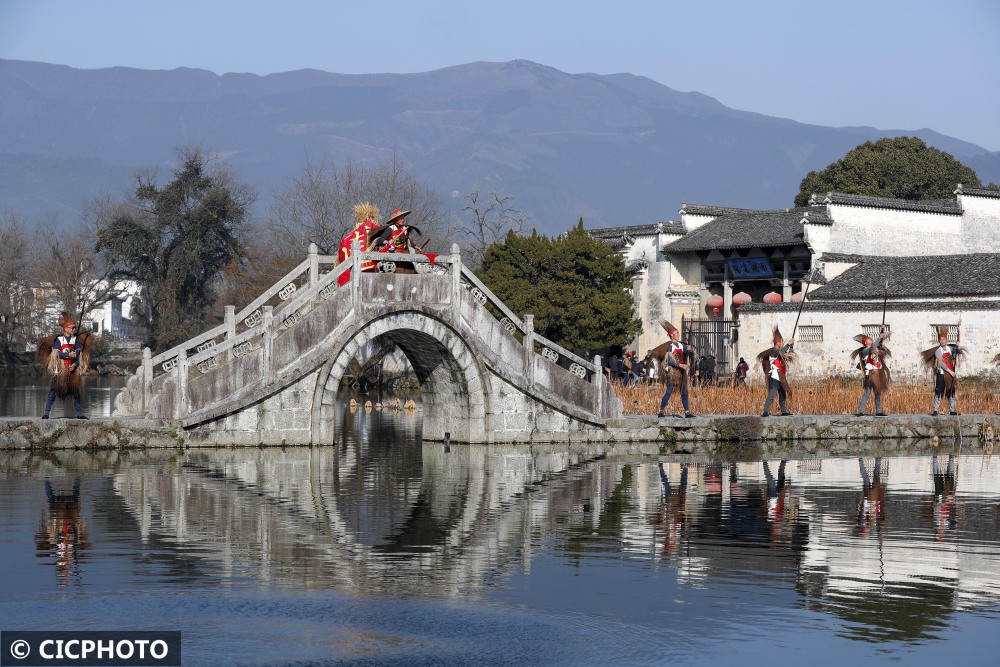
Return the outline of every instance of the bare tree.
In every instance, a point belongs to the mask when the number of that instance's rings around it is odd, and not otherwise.
[[[354,207],[358,202],[370,202],[376,205],[385,217],[395,208],[411,210],[408,223],[420,229],[423,235],[419,242],[424,242],[433,237],[430,248],[446,249],[451,239],[451,233],[442,210],[442,199],[411,172],[399,154],[394,154],[369,166],[348,158],[341,166],[325,161],[318,163],[308,162],[301,175],[292,179],[286,187],[273,193],[268,227],[272,235],[270,246],[274,252],[297,258],[296,263],[303,258],[309,243],[316,243],[322,252],[333,254],[343,236],[353,227]]]
[[[0,354],[8,358],[17,352],[25,351],[27,343],[34,338],[33,280],[30,256],[31,252],[30,243],[24,229],[13,214],[5,214],[0,219],[0,282],[7,287],[0,291]]]
[[[87,229],[82,228],[47,236],[39,256],[38,269],[49,315],[64,309],[73,319],[84,318],[93,311],[101,308],[110,300],[124,296],[124,285],[122,281],[109,279],[94,250],[94,240]]]
[[[469,217],[468,223],[458,230],[465,237],[468,259],[463,260],[474,268],[480,265],[486,249],[512,231],[517,234],[522,233],[526,225],[530,223],[530,216],[510,205],[514,198],[513,195],[499,195],[496,191],[491,191],[485,201],[480,201],[480,191],[474,187],[465,198],[470,202],[462,209]]]

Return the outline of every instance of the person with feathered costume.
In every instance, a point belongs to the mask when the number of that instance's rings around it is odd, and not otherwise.
[[[56,397],[64,399],[68,396],[72,396],[77,419],[88,419],[83,413],[81,400],[83,385],[83,375],[89,367],[90,354],[96,342],[94,336],[89,332],[77,332],[77,326],[67,313],[63,312],[60,319],[60,327],[63,333],[38,340],[36,356],[42,364],[44,373],[52,377],[51,387],[47,397],[42,419],[48,419],[52,407]]]
[[[361,203],[354,206],[354,228],[343,236],[339,245],[337,259],[337,265],[350,259],[352,243],[357,239],[360,252],[367,252],[372,245],[372,237],[383,229],[376,220],[381,216],[378,207],[369,203]],[[374,271],[378,268],[374,261],[368,260],[361,263],[361,271]],[[344,285],[350,280],[350,269],[338,277],[338,285]]]
[[[958,345],[948,343],[948,327],[938,327],[938,346],[931,348],[920,353],[923,364],[934,372],[935,378],[935,386],[932,415],[938,416],[942,396],[947,397],[949,408],[951,415],[957,415],[955,398],[958,385],[957,366],[958,357],[965,352]]]
[[[886,416],[883,411],[881,398],[883,391],[887,390],[890,384],[890,374],[887,360],[891,355],[890,350],[884,346],[884,341],[889,337],[883,329],[875,340],[864,334],[858,334],[852,338],[862,345],[851,353],[851,359],[857,361],[857,366],[864,374],[863,392],[858,411],[855,416],[864,416],[869,397],[874,391],[876,416]]]
[[[779,408],[783,416],[791,415],[786,402],[792,395],[792,390],[786,376],[789,364],[795,361],[794,344],[794,339],[789,339],[788,344],[783,344],[783,337],[776,325],[773,330],[773,346],[759,353],[756,358],[761,364],[764,372],[768,379],[768,394],[762,412],[762,417],[770,417],[770,409],[776,394],[779,400]]]
[[[680,330],[667,321],[662,321],[661,325],[668,333],[671,340],[667,343],[662,344],[649,352],[650,356],[656,360],[660,375],[665,385],[665,392],[662,398],[657,417],[665,417],[664,411],[675,388],[679,389],[682,405],[687,419],[695,416],[690,410],[688,388],[688,382],[690,371],[695,355],[693,348],[685,342],[680,341]]]

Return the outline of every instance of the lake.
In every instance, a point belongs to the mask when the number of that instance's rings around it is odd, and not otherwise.
[[[49,383],[40,378],[19,376],[15,377],[0,376],[0,416],[8,417],[41,416],[44,412],[45,401],[49,390]],[[128,378],[117,376],[86,376],[81,401],[85,414],[92,418],[107,417],[111,414],[115,397],[123,389]],[[50,414],[52,418],[75,417],[72,398],[63,399],[56,399]]]
[[[0,616],[1,630],[181,630],[185,665],[712,665],[815,664],[995,665],[1000,610],[1000,462],[975,447],[936,456],[720,463],[677,456],[599,455],[579,446],[463,446],[421,442],[419,413],[344,409],[336,447],[196,450],[0,452],[0,560],[4,568]]]

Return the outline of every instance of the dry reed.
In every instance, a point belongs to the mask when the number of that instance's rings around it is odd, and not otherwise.
[[[791,379],[793,395],[788,402],[790,410],[796,414],[856,414],[863,389],[860,377],[831,377],[822,379]],[[744,386],[725,385],[690,388],[690,409],[696,414],[760,414],[766,395],[766,384],[760,381]],[[882,395],[883,411],[889,414],[930,414],[933,409],[933,383],[927,382],[896,382]],[[996,379],[973,378],[961,378],[956,400],[958,412],[968,414],[1000,414],[1000,399]],[[623,403],[625,414],[656,414],[664,391],[662,385],[625,387],[615,383],[615,391]],[[682,413],[679,393],[675,390],[665,411],[669,414]],[[869,397],[866,413],[874,414],[874,395]],[[947,415],[947,400],[943,398],[941,407]],[[778,407],[776,399],[771,412],[777,412]]]

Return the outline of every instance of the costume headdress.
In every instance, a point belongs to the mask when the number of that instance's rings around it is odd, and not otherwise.
[[[354,205],[354,223],[355,227],[367,221],[377,222],[380,215],[378,207],[370,203],[365,202]]]
[[[782,341],[783,341],[783,337],[777,325],[775,325],[773,329],[773,335],[772,342],[776,343]]]
[[[937,337],[939,341],[943,336],[947,341],[949,334],[949,326],[939,326],[937,329]]]
[[[661,326],[667,331],[668,335],[673,333],[674,331],[678,331],[677,327],[676,327],[669,322],[664,320],[660,322]]]

